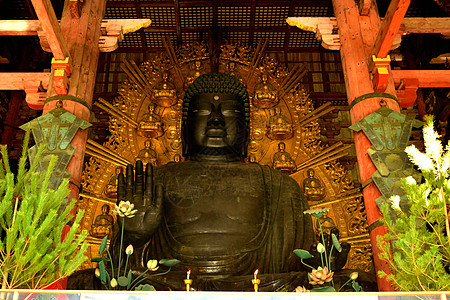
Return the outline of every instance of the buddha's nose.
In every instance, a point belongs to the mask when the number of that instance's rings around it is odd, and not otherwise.
[[[220,107],[212,107],[211,113],[207,125],[210,126],[224,126],[225,124],[225,123]]]

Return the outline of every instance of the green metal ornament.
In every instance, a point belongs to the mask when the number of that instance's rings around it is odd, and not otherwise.
[[[90,123],[68,112],[62,108],[59,102],[57,108],[19,127],[24,130],[31,130],[35,141],[36,145],[30,148],[28,156],[32,164],[38,149],[44,145],[45,149],[38,164],[37,172],[43,172],[47,169],[51,156],[54,155],[58,157],[54,171],[50,180],[50,188],[56,189],[63,179],[68,179],[71,177],[70,173],[66,170],[67,166],[75,151],[75,148],[69,144],[79,129],[86,129],[92,125]]]

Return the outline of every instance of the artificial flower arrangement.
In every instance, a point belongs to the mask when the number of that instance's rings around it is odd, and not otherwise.
[[[331,269],[331,259],[334,248],[336,251],[341,252],[342,248],[337,237],[334,233],[331,233],[331,237],[332,245],[328,254],[325,245],[327,245],[320,221],[317,222],[319,226],[321,239],[322,241],[317,244],[317,251],[320,255],[321,261],[321,266],[315,268],[303,261],[314,257],[311,253],[306,250],[300,249],[295,249],[293,252],[300,257],[302,264],[312,269],[312,271],[308,274],[309,284],[315,287],[310,290],[312,292],[336,292],[333,277],[334,273]],[[359,277],[357,272],[350,273],[350,277],[339,289],[338,293],[344,286],[348,285],[358,292],[363,290],[356,280]],[[309,214],[319,219],[323,215],[331,209],[327,208],[317,208],[304,211],[304,214]],[[304,286],[300,286],[295,289],[295,292],[309,292]]]
[[[124,228],[124,224],[126,220],[134,217],[138,209],[134,209],[134,205],[128,201],[120,201],[119,205],[115,205],[113,212],[117,214],[118,218],[122,218],[121,233],[120,240],[119,255],[116,269],[114,268],[114,264],[112,256],[107,246],[107,242],[108,236],[105,236],[102,241],[99,251],[99,257],[92,258],[92,261],[98,263],[98,267],[95,271],[95,276],[101,280],[106,289],[121,290],[135,290],[154,291],[155,289],[152,285],[146,284],[140,284],[149,277],[160,276],[170,272],[171,268],[181,261],[174,259],[148,260],[147,264],[147,270],[137,277],[133,279],[131,267],[127,272],[129,258],[135,250],[131,244],[126,247],[125,251],[126,257],[124,270],[121,271]],[[159,265],[163,265],[169,267],[167,271],[145,276],[144,275],[150,271],[154,272],[159,269]],[[107,272],[106,263],[109,262],[110,264],[111,275]],[[106,249],[108,258],[106,258],[101,256]]]

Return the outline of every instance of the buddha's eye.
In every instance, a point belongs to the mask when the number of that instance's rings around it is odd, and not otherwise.
[[[210,109],[195,109],[191,112],[194,113],[198,115],[208,115],[212,112],[211,111]]]
[[[200,103],[193,107],[192,112],[198,115],[206,115],[211,113],[211,105],[208,103]]]
[[[221,107],[221,111],[223,115],[235,115],[240,113],[241,111],[239,105],[232,104],[230,105],[224,105]]]

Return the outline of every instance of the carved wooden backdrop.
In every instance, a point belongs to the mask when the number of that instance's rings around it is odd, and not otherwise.
[[[139,158],[158,166],[181,159],[181,137],[180,130],[182,101],[187,85],[201,74],[211,72],[211,53],[217,53],[219,71],[234,75],[246,85],[251,99],[251,141],[248,148],[248,163],[256,162],[269,165],[279,169],[293,177],[304,191],[312,208],[327,207],[332,209],[320,219],[325,231],[335,226],[340,230],[341,240],[349,242],[352,246],[347,267],[373,271],[370,242],[360,188],[355,187],[345,169],[336,159],[344,155],[347,148],[338,143],[331,146],[323,145],[319,139],[319,126],[317,118],[333,109],[326,105],[316,109],[299,80],[306,71],[300,66],[289,71],[284,65],[264,54],[264,45],[261,41],[256,49],[241,45],[226,44],[221,46],[220,53],[210,51],[204,43],[188,44],[175,49],[165,40],[166,51],[139,66],[131,61],[124,61],[123,68],[130,78],[121,85],[119,95],[112,104],[101,99],[95,104],[110,113],[109,128],[112,135],[103,146],[89,140],[86,152],[92,156],[84,168],[83,179],[83,192],[78,203],[79,207],[86,210],[81,230],[89,232],[90,248],[88,252],[89,257],[96,257],[101,238],[110,232],[111,225],[117,219],[111,212],[114,205],[117,173],[129,163],[133,163]],[[88,261],[82,268],[94,267]],[[317,233],[317,219],[313,218],[314,225]]]

